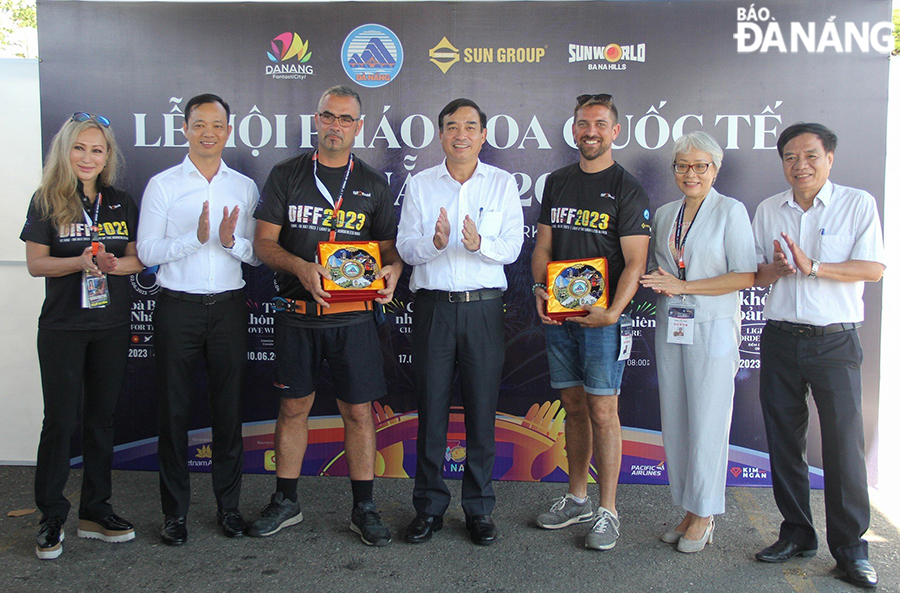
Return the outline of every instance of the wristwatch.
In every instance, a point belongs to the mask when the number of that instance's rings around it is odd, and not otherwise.
[[[820,265],[820,261],[816,260],[812,260],[811,270],[809,274],[809,277],[813,278],[817,278],[817,273]]]

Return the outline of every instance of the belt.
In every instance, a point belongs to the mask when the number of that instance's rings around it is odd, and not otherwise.
[[[488,288],[469,291],[452,292],[433,290],[420,290],[415,293],[417,297],[422,296],[434,299],[440,301],[447,301],[453,303],[461,303],[490,300],[501,298],[503,294],[503,290],[496,288]]]
[[[237,298],[243,298],[244,292],[244,288],[219,293],[207,294],[197,294],[171,290],[166,288],[161,288],[161,293],[171,298],[187,302],[200,303],[208,306],[211,305]]]
[[[358,301],[330,303],[330,308],[325,308],[314,301],[308,301],[288,299],[281,297],[275,297],[273,301],[275,305],[275,311],[282,312],[301,314],[314,317],[323,315],[362,311],[370,311],[374,310],[374,303],[371,301]]]
[[[790,322],[769,320],[768,325],[785,332],[791,333],[794,337],[816,337],[853,330],[861,327],[862,323],[836,323],[823,326],[817,326],[805,324],[798,324]]]

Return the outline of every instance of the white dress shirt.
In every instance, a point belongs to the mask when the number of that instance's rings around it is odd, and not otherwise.
[[[255,266],[261,262],[254,255],[252,242],[256,224],[253,213],[259,198],[258,188],[253,180],[231,169],[222,160],[218,171],[211,181],[207,180],[186,155],[183,163],[162,172],[150,179],[141,202],[137,247],[139,257],[146,266],[160,265],[157,280],[160,286],[172,290],[197,294],[213,294],[242,288],[245,283],[242,276],[241,261]],[[234,234],[235,245],[230,249],[225,249],[220,242],[218,229],[223,217],[223,208],[228,207],[230,213],[235,206],[241,208]],[[210,238],[204,245],[199,242],[197,232],[203,202],[209,200]]]
[[[772,263],[774,256],[773,240],[779,240],[788,259],[795,266],[791,253],[780,233],[786,232],[810,259],[831,263],[840,263],[850,260],[872,261],[884,264],[882,231],[874,197],[864,191],[826,182],[806,212],[793,200],[792,189],[768,198],[759,205],[752,224],[758,263]],[[798,271],[794,275],[780,278],[773,284],[764,311],[766,319],[821,326],[837,323],[862,322],[864,317],[863,294],[864,282],[842,282],[837,280],[809,277]]]
[[[396,246],[404,262],[414,266],[409,286],[413,292],[422,289],[449,291],[463,291],[487,288],[507,289],[507,280],[502,266],[516,262],[524,240],[524,219],[516,183],[512,174],[479,161],[472,177],[462,184],[452,178],[444,163],[421,172],[410,179],[402,207]],[[461,242],[463,225],[466,214],[475,222],[482,241],[477,252],[469,252]],[[449,244],[439,251],[432,242],[441,207],[446,209],[450,226]]]

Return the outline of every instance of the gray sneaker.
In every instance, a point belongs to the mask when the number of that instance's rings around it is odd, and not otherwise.
[[[545,529],[560,529],[576,523],[583,523],[591,520],[593,516],[592,504],[589,496],[582,505],[575,501],[575,497],[570,493],[556,500],[555,500],[549,511],[541,514],[536,518],[535,522],[537,526]]]
[[[270,503],[262,510],[258,519],[252,523],[247,533],[252,537],[264,537],[273,535],[284,528],[301,522],[303,518],[299,503],[285,499],[283,493],[277,492],[272,495]]]
[[[619,536],[619,528],[620,524],[619,519],[603,507],[598,507],[598,516],[591,530],[586,537],[585,543],[585,547],[589,549],[603,550],[607,550],[614,547]]]
[[[382,546],[386,545],[392,541],[391,534],[389,530],[382,521],[379,514],[376,510],[376,506],[374,501],[365,501],[358,504],[352,509],[350,528],[353,532],[357,533],[365,544],[372,546]]]

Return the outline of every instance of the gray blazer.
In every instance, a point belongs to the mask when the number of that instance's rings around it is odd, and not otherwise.
[[[757,268],[755,246],[749,216],[743,204],[735,199],[723,196],[711,187],[690,228],[685,247],[686,280],[694,280],[714,277],[730,272],[756,272]],[[669,247],[669,240],[675,229],[675,221],[684,198],[663,205],[657,210],[652,220],[653,232],[647,270],[652,271],[660,267],[668,273],[678,276],[677,265]],[[728,294],[717,296],[685,295],[685,302],[696,305],[695,321],[699,322],[731,317],[739,319],[741,299],[739,291]],[[668,299],[661,294],[657,307],[665,316],[665,305]]]

